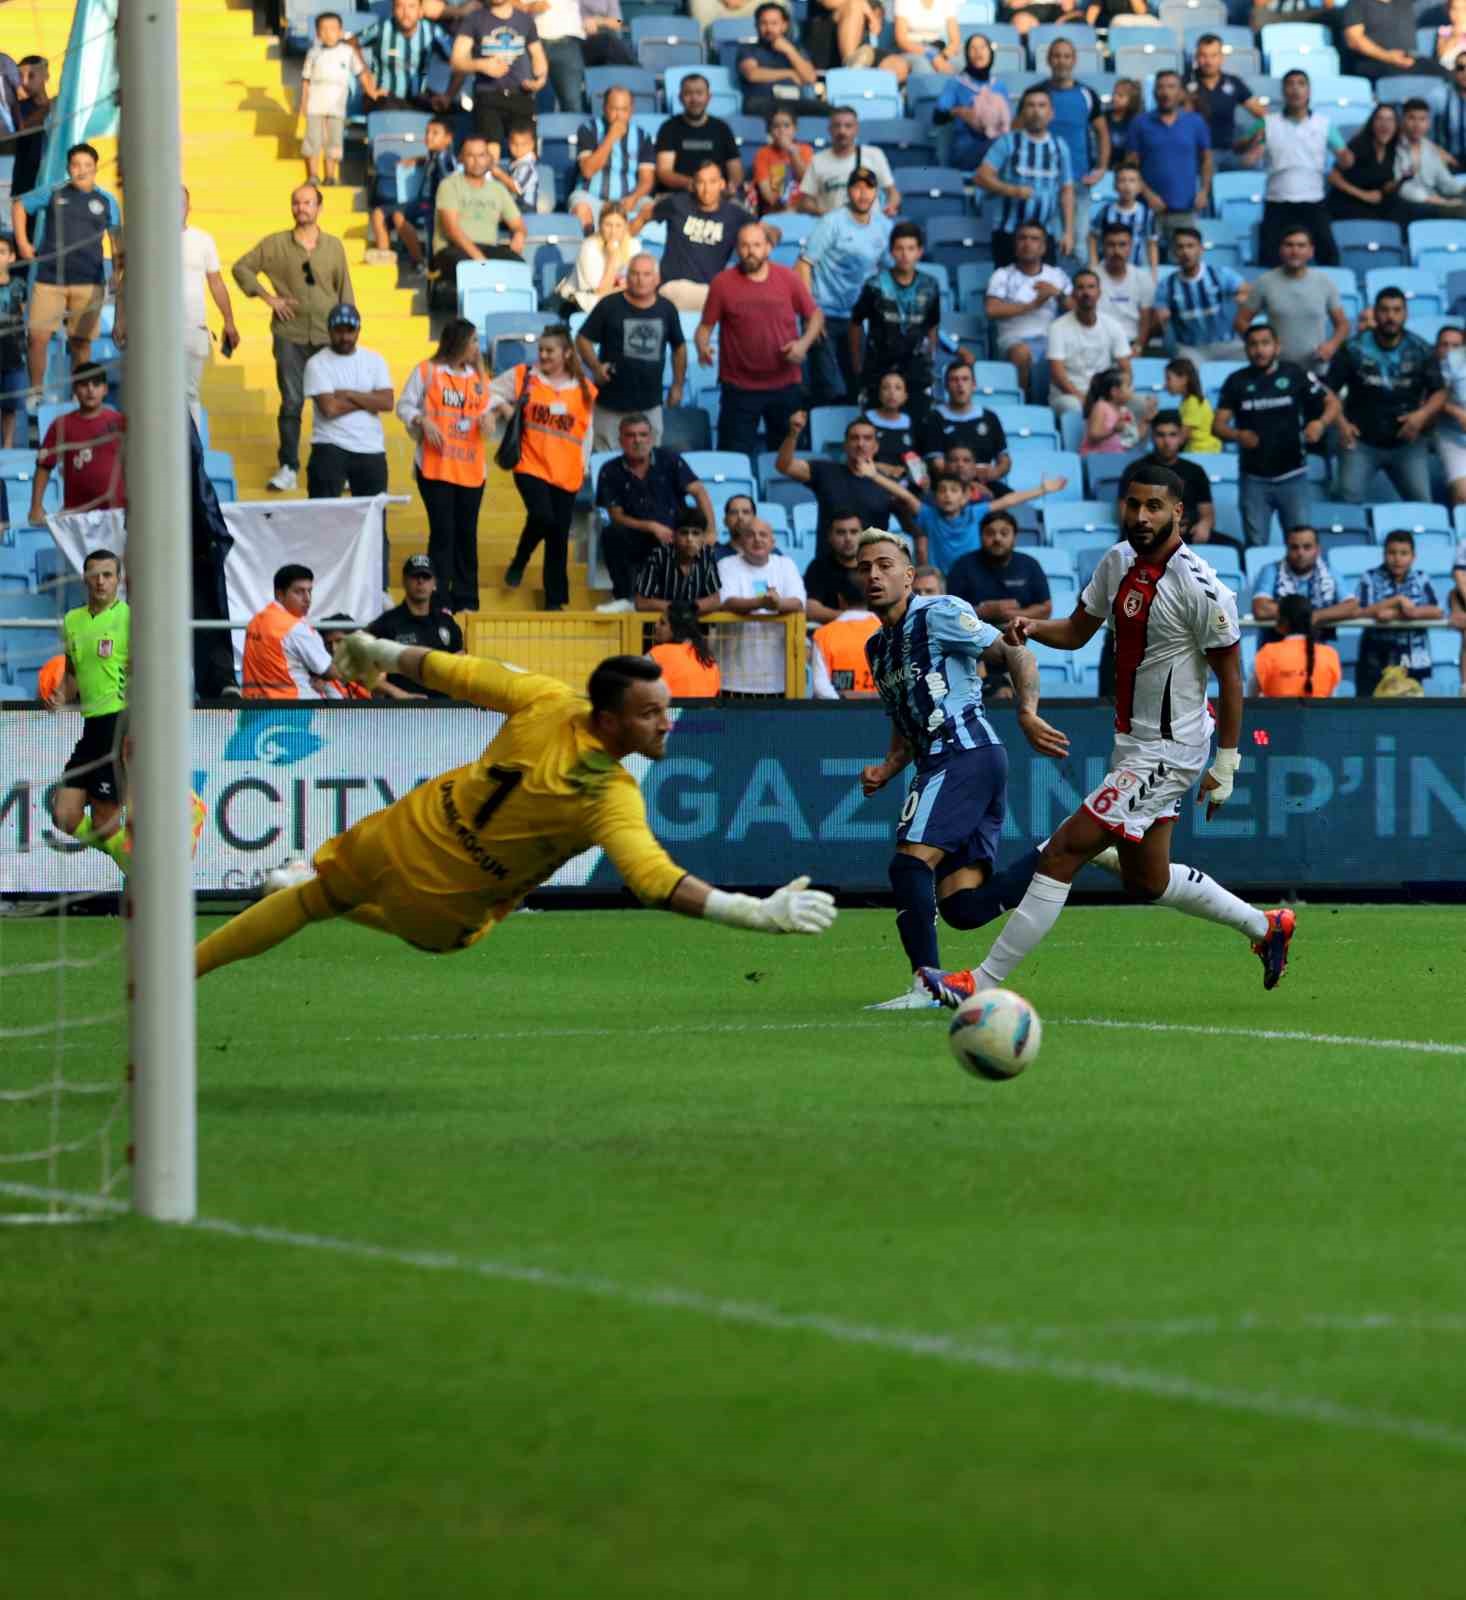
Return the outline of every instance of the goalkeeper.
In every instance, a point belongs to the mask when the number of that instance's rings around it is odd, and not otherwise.
[[[336,675],[372,687],[383,673],[393,673],[454,698],[503,713],[508,720],[477,760],[427,782],[323,845],[314,855],[315,876],[300,862],[270,875],[265,898],[198,944],[197,975],[268,950],[313,923],[341,916],[435,953],[463,949],[477,942],[564,863],[592,846],[601,846],[639,899],[675,912],[756,931],[817,934],[832,925],[836,914],[833,899],[799,878],[764,899],[721,891],[681,871],[648,829],[641,791],[620,762],[632,754],[660,760],[669,730],[668,691],[656,662],[641,656],[611,656],[590,674],[588,700],[557,680],[484,659],[406,646],[354,632],[337,645]]]

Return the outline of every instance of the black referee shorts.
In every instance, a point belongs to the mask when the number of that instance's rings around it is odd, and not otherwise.
[[[82,734],[74,748],[64,770],[63,787],[80,788],[94,801],[121,803],[121,781],[119,769],[114,759],[121,751],[117,748],[119,713],[114,712],[84,719]]]

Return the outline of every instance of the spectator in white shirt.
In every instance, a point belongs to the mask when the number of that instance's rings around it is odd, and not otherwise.
[[[340,182],[340,166],[344,149],[344,129],[351,84],[365,69],[354,47],[344,39],[342,18],[338,13],[327,11],[315,16],[316,41],[307,52],[301,71],[300,112],[307,126],[301,148],[306,168],[306,180],[322,185],[334,185]]]
[[[913,74],[959,74],[963,67],[963,49],[957,21],[961,0],[895,0],[893,19],[894,41],[899,54],[888,56],[878,64],[903,83]]]
[[[394,395],[387,363],[379,353],[357,348],[362,320],[355,306],[340,303],[327,317],[329,347],[308,359],[304,373],[304,395],[315,402],[311,451],[307,466],[308,495],[313,499],[338,497],[345,487],[353,496],[370,496],[388,491],[388,468],[380,414],[392,410]]]
[[[191,202],[188,189],[182,190],[183,310],[186,396],[195,425],[202,426],[202,413],[199,396],[202,371],[210,356],[212,340],[207,321],[205,302],[205,289],[211,295],[223,318],[220,340],[222,353],[230,356],[240,343],[240,335],[233,318],[232,303],[222,273],[220,259],[212,236],[188,223]]]
[[[1066,307],[1072,282],[1062,270],[1045,265],[1044,256],[1049,244],[1047,232],[1038,223],[1022,223],[1014,234],[1014,264],[994,271],[985,294],[985,309],[989,320],[997,323],[997,352],[1014,366],[1021,384],[1033,404],[1046,403],[1049,385],[1047,343],[1051,325]]]
[[[585,63],[583,49],[586,31],[579,0],[528,0],[515,8],[534,18],[539,40],[544,49],[548,64],[549,82],[560,110],[567,113],[580,113],[588,109],[585,87]]]
[[[751,618],[803,612],[807,596],[799,569],[789,557],[774,551],[774,535],[770,524],[756,517],[733,534],[735,553],[718,562],[720,609]],[[721,670],[724,694],[781,697],[786,693],[786,624],[770,625],[751,620],[719,631],[715,650]]]
[[[1101,243],[1101,253],[1098,269],[1100,285],[1099,313],[1111,318],[1121,326],[1130,342],[1132,355],[1141,355],[1158,325],[1154,312],[1155,284],[1150,270],[1131,263],[1132,234],[1123,223],[1113,223],[1105,228]]]
[[[1130,379],[1130,344],[1121,325],[1099,311],[1101,287],[1098,273],[1086,268],[1073,277],[1073,310],[1055,319],[1048,332],[1047,351],[1050,379],[1050,403],[1056,417],[1082,410],[1091,380],[1101,372],[1118,367]]]

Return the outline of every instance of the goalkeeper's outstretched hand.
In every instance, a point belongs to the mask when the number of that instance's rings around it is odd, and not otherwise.
[[[392,664],[380,646],[387,645],[388,651],[399,652],[401,647],[375,638],[362,630],[344,635],[336,645],[332,658],[334,673],[343,680],[358,683],[369,690],[373,690]]]
[[[762,903],[765,916],[765,925],[769,931],[789,933],[816,934],[827,930],[836,921],[837,911],[834,899],[828,892],[809,889],[810,878],[806,875],[798,877],[769,896]]]

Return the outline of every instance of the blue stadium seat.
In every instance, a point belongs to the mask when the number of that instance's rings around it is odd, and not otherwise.
[[[1237,484],[1239,477],[1240,459],[1237,455],[1221,453],[1200,454],[1184,453],[1185,459],[1203,468],[1214,488],[1219,484]]]
[[[1121,454],[1110,453],[1092,454],[1084,458],[1088,485],[1088,498],[1093,501],[1106,502],[1112,506],[1117,497],[1118,483],[1128,465],[1143,452],[1133,451]]]
[[[1358,113],[1361,122],[1367,119],[1374,104],[1374,87],[1369,79],[1355,76],[1343,76],[1328,78],[1313,76],[1311,101],[1313,108],[1324,113],[1337,123],[1350,113]]]
[[[228,452],[210,449],[205,451],[204,460],[206,474],[220,502],[235,502],[238,498],[234,458]]]
[[[1050,543],[1058,546],[1061,536],[1066,536],[1066,547],[1070,549],[1085,548],[1104,542],[1115,543],[1120,536],[1115,510],[1115,500],[1075,500],[1067,502],[1046,502],[1043,511],[1044,529]]]
[[[643,67],[607,66],[587,68],[585,72],[586,91],[593,106],[599,107],[606,91],[614,87],[624,87],[632,92],[634,117],[651,117],[653,134],[663,118],[662,109],[659,99],[660,76]]]
[[[963,216],[969,209],[966,188],[968,176],[958,169],[946,167],[905,167],[893,170],[893,180],[901,195],[902,218],[922,223],[939,216]]]
[[[700,408],[687,406],[673,407],[664,404],[662,412],[663,447],[682,453],[690,451],[705,451],[711,449],[712,437],[709,419],[706,412]],[[696,365],[695,359],[690,357],[690,365]]]
[[[816,506],[817,502],[813,492],[807,485],[783,478],[776,478],[763,489],[764,497],[795,510],[802,505]]]
[[[1003,426],[1011,450],[1020,444],[1047,445],[1057,450],[1060,445],[1059,428],[1053,413],[1048,406],[997,404],[993,408]]]
[[[1435,279],[1438,285],[1447,285],[1450,273],[1461,268],[1466,262],[1466,253],[1461,252],[1459,245],[1454,245],[1449,249],[1431,249],[1423,252],[1415,259],[1415,267]],[[1448,287],[1442,290],[1443,307],[1449,304],[1449,292]],[[94,355],[97,347],[94,342]]]
[[[1356,542],[1367,542],[1373,538],[1367,507],[1349,502],[1315,500],[1312,506],[1313,525],[1321,538],[1328,535],[1349,536]]]
[[[1163,71],[1181,71],[1184,65],[1181,48],[1174,35],[1160,30],[1125,29],[1123,45],[1115,42],[1121,36],[1113,32],[1110,40],[1116,76],[1133,77],[1143,80]],[[1144,39],[1135,39],[1135,34],[1146,34]]]
[[[1446,507],[1430,502],[1394,502],[1377,505],[1371,505],[1368,509],[1376,542],[1382,543],[1389,532],[1404,528],[1419,537],[1423,533],[1437,532],[1450,537],[1453,531],[1450,511]]]
[[[831,106],[851,106],[864,119],[898,119],[903,117],[905,108],[900,86],[891,73],[872,68],[866,69],[834,68],[825,73],[826,99]],[[862,138],[867,136],[863,127]]]
[[[1244,553],[1244,562],[1245,574],[1249,587],[1254,586],[1261,571],[1269,565],[1282,562],[1286,555],[1286,546],[1282,544],[1270,544],[1265,546],[1250,546]]]
[[[917,119],[901,115],[885,118],[871,117],[868,121],[862,114],[861,139],[880,146],[892,165],[912,166],[936,163],[936,149],[929,131]]]
[[[1422,75],[1407,74],[1396,77],[1379,78],[1375,86],[1377,99],[1381,102],[1400,105],[1410,99],[1421,98],[1434,105],[1442,86],[1439,79]]]
[[[1056,578],[1065,579],[1074,582],[1076,577],[1073,559],[1069,551],[1045,546],[1030,547],[1028,553],[1051,581]]]
[[[1137,357],[1132,359],[1132,376],[1134,392],[1139,396],[1152,395],[1165,396],[1165,370],[1168,358]],[[1165,408],[1165,401],[1161,400],[1161,407]]]
[[[1299,70],[1331,79],[1340,76],[1341,65],[1338,51],[1332,45],[1318,46],[1308,45],[1290,48],[1274,49],[1270,54],[1264,49],[1264,60],[1268,73],[1280,79],[1292,71]]]
[[[1363,282],[1370,271],[1376,268],[1387,269],[1397,269],[1406,266],[1406,253],[1404,247],[1399,245],[1384,245],[1375,243],[1365,247],[1340,245],[1340,265],[1354,273],[1359,281]]]
[[[646,40],[636,47],[637,60],[641,66],[658,74],[675,67],[695,67],[703,65],[705,58],[702,44],[683,40],[674,41]]]
[[[509,310],[487,313],[478,323],[481,347],[493,373],[504,369],[494,363],[507,357],[510,367],[523,358],[522,352],[512,348],[515,344],[537,342],[538,333],[562,320],[555,314],[537,311]]]
[[[1328,563],[1342,589],[1351,594],[1362,574],[1379,566],[1382,561],[1382,553],[1378,547],[1371,545],[1338,547],[1329,554]]]
[[[806,551],[812,557],[817,538],[818,522],[818,504],[812,500],[792,505],[790,519],[792,540],[800,549]]]
[[[456,276],[459,315],[471,320],[494,311],[536,310],[538,306],[533,267],[529,263],[496,261],[462,261],[457,265]]]
[[[740,453],[711,450],[684,453],[685,462],[701,481],[710,487],[714,484],[741,484],[744,492],[755,495],[758,483],[755,467],[748,457]]]
[[[851,406],[827,405],[814,407],[809,413],[809,429],[812,449],[815,454],[827,456],[838,460],[843,456],[843,442],[847,425],[861,415],[860,408]]]
[[[1022,405],[1022,393],[1015,370],[1009,363],[997,361],[976,361],[974,365],[974,376],[977,396],[987,405],[995,410],[999,404]]]
[[[1038,488],[1044,479],[1059,476],[1066,479],[1065,487],[1048,495],[1045,502],[1059,500],[1069,501],[1083,498],[1084,480],[1082,459],[1076,454],[1042,446],[1026,449],[1021,446],[1011,446],[1012,464],[1008,477],[1009,486],[1016,490]]]
[[[1412,263],[1419,264],[1426,252],[1460,254],[1462,259],[1457,265],[1466,265],[1466,232],[1459,221],[1439,220],[1423,220],[1410,223],[1407,229],[1407,240]]]
[[[1430,343],[1434,342],[1442,328],[1451,327],[1466,330],[1466,319],[1459,315],[1438,315],[1412,316],[1409,326],[1418,336]]]
[[[1246,362],[1230,361],[1202,362],[1199,373],[1203,389],[1209,403],[1215,407],[1220,390],[1228,375],[1246,365]]]
[[[1365,298],[1370,304],[1381,289],[1392,286],[1400,289],[1406,295],[1408,315],[1413,323],[1418,316],[1441,315],[1444,311],[1444,290],[1440,278],[1416,268],[1382,268],[1368,271],[1365,282]]]
[[[779,228],[781,242],[798,244],[808,238],[819,218],[811,214],[789,210],[767,213],[762,219],[764,223]]]

